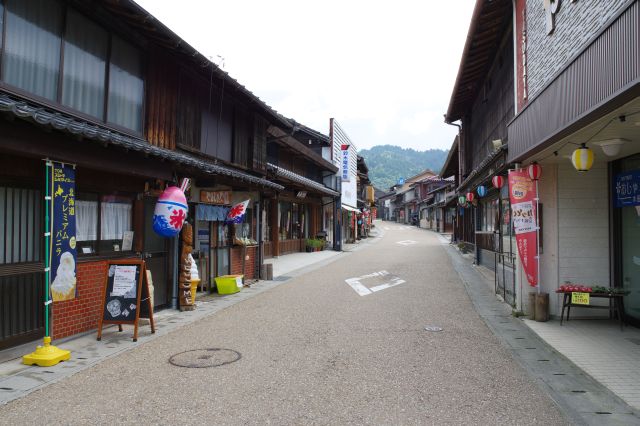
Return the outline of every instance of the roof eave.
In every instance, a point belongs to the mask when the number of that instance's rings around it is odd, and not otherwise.
[[[457,75],[445,118],[446,123],[451,123],[459,119],[459,117],[453,117],[453,108],[455,103],[456,97],[464,71],[466,60],[472,45],[475,32],[479,23],[479,17],[481,13],[482,7],[484,4],[485,0],[476,0],[476,1],[465,43]]]

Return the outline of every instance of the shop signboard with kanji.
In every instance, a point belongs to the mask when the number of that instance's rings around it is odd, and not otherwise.
[[[618,174],[615,178],[614,189],[614,203],[617,208],[632,206],[640,206],[640,170],[635,170]]]
[[[71,166],[59,163],[54,163],[50,169],[52,174],[51,179],[51,240],[50,287],[53,302],[71,300],[76,297],[76,261],[77,257],[76,240],[75,169]]]
[[[349,150],[349,145],[342,145],[341,147],[342,159],[342,165],[341,169],[342,175],[342,181],[347,183],[350,179],[349,170],[350,157]]]

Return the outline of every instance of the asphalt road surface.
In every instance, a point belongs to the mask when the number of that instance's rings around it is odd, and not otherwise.
[[[0,408],[0,424],[134,424],[387,424],[483,424],[569,424],[557,407],[508,354],[474,310],[468,296],[435,233],[383,222],[379,228],[389,228],[375,243],[339,256],[335,262],[298,276],[277,287],[136,348]],[[172,365],[168,360],[177,353],[195,350],[174,358],[174,362],[201,366],[229,361],[218,367],[188,368]],[[425,331],[426,326],[440,326],[442,332]]]

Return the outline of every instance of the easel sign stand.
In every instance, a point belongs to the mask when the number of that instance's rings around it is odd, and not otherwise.
[[[139,318],[149,318],[151,333],[155,333],[155,328],[153,316],[153,310],[147,278],[145,261],[138,259],[128,260],[108,261],[107,266],[107,271],[102,300],[102,308],[100,312],[97,338],[99,342],[102,337],[102,329],[104,324],[117,324],[121,333],[123,324],[134,324],[133,342],[137,342]]]
[[[49,183],[49,176],[51,175],[53,165],[51,161],[46,160],[45,209],[45,231],[44,235],[45,239],[45,278],[44,282],[45,286],[45,297],[44,301],[45,309],[45,336],[43,340],[43,346],[38,345],[35,351],[27,355],[23,356],[23,364],[28,365],[37,365],[43,367],[48,367],[56,365],[61,361],[65,361],[71,359],[71,352],[51,345],[51,341],[49,317],[49,306],[52,302],[49,291],[50,281],[51,251],[52,237],[51,239],[52,216],[50,215],[52,208],[52,192],[53,179]]]

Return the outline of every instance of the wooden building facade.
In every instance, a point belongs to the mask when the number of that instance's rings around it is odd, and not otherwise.
[[[192,181],[188,221],[196,225],[196,254],[206,279],[226,273],[244,273],[247,278],[257,278],[263,257],[260,246],[266,222],[262,218],[282,193],[294,194],[305,187],[312,196],[329,191],[321,182],[315,190],[275,173],[289,188],[269,178],[275,176],[267,161],[268,129],[272,127],[287,135],[293,131],[293,125],[132,1],[26,0],[0,0],[0,165],[0,349],[39,338],[44,334],[44,207],[45,159],[75,165],[77,242],[76,298],[53,305],[52,338],[61,338],[96,328],[107,261],[125,258],[144,258],[153,277],[155,308],[177,307],[178,239],[161,237],[152,230],[155,203],[163,189],[188,178]],[[232,203],[249,199],[251,205],[241,224],[229,225],[223,220]],[[284,155],[278,161],[315,181],[317,170],[299,159],[309,153],[301,152],[297,161]],[[316,230],[318,202],[305,202],[311,230]],[[201,192],[224,191],[229,198],[218,199],[200,198]],[[123,245],[123,234],[133,232],[131,247]]]

